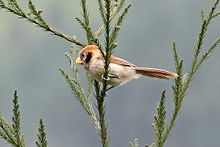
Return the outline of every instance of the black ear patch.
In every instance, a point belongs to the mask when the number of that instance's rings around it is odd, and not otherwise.
[[[85,59],[85,63],[89,63],[92,57],[92,53],[90,52],[88,52],[86,58]]]

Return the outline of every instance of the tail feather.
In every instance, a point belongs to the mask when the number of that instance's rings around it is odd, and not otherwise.
[[[136,72],[139,74],[144,75],[142,76],[147,76],[152,78],[165,79],[167,80],[171,78],[175,78],[179,76],[175,73],[171,72],[170,72],[166,70],[162,69],[154,68],[138,67],[135,67]]]

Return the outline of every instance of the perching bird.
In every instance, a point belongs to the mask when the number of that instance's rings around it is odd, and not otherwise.
[[[175,73],[167,71],[167,70],[155,68],[139,67],[125,60],[115,56],[112,56],[110,61],[109,68],[108,80],[107,82],[108,84],[113,86],[113,87],[124,84],[130,80],[139,78],[141,75],[153,78],[164,79],[175,78],[179,76]],[[94,45],[88,45],[80,51],[79,55],[76,60],[77,65],[78,64],[82,64],[87,71],[88,71],[90,75],[98,81],[103,81],[103,75],[105,71],[104,66],[104,58],[100,50]]]

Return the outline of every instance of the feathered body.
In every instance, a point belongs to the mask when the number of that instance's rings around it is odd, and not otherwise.
[[[122,85],[123,84],[133,79],[138,79],[141,75],[146,76],[153,78],[165,79],[174,78],[178,76],[176,73],[170,72],[166,70],[162,69],[153,68],[139,67],[129,62],[128,61],[115,56],[112,56],[110,61],[109,68],[109,73],[108,78],[109,76],[108,84],[114,86]],[[93,76],[96,80],[101,81],[103,80],[103,75],[105,70],[104,67],[104,59],[101,52],[100,51],[95,45],[87,45],[86,47],[81,50],[77,59],[76,58],[76,63],[79,64],[83,64],[85,69]]]

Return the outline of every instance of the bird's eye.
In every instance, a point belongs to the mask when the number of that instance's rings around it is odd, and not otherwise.
[[[82,53],[80,56],[80,59],[85,63],[89,63],[92,57],[92,53],[90,52],[84,52],[86,53]]]
[[[87,57],[87,53],[85,53],[81,54],[81,57],[80,57],[83,62],[84,60],[84,63]]]

